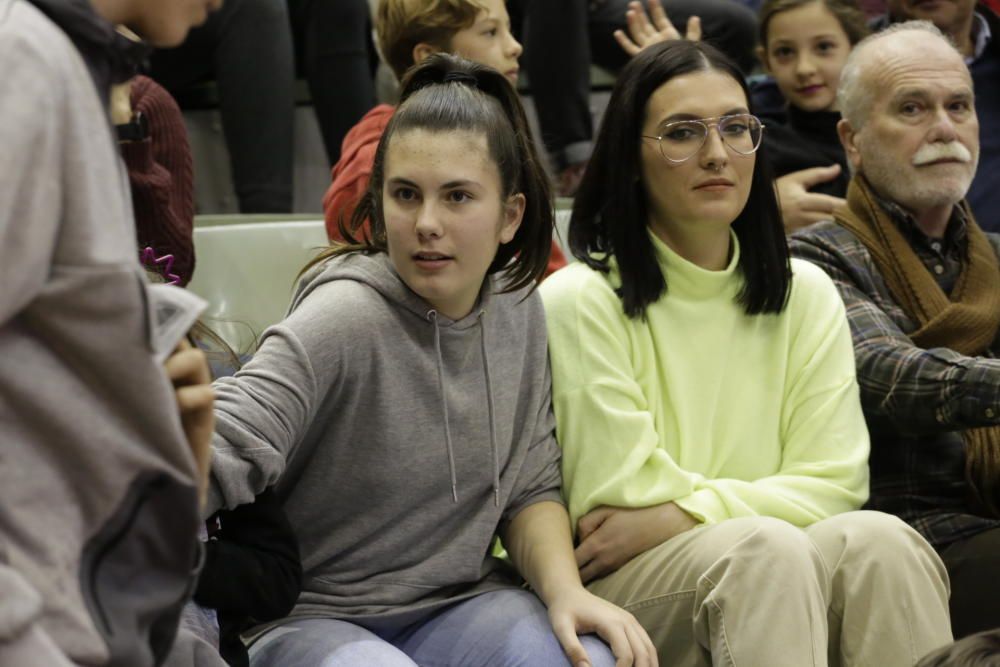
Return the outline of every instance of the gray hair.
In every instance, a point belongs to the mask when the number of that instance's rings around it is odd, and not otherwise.
[[[843,118],[847,120],[855,130],[860,129],[869,114],[876,91],[872,87],[861,84],[862,73],[867,63],[865,56],[874,44],[902,32],[920,32],[929,33],[944,41],[961,55],[953,41],[931,22],[914,20],[891,24],[883,30],[866,37],[857,44],[849,55],[842,70],[837,91],[837,103]]]

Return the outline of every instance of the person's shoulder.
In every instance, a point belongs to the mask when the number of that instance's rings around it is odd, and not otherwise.
[[[621,301],[612,282],[612,277],[577,261],[554,273],[542,283],[540,290],[547,320],[554,321],[578,321],[579,317],[585,314],[600,318],[623,317]]]
[[[551,300],[579,299],[589,295],[598,298],[609,295],[614,297],[615,293],[610,281],[609,276],[581,262],[573,262],[552,274],[543,281],[540,288],[543,300],[547,305]]]
[[[293,300],[293,305],[287,321],[293,325],[326,328],[335,331],[362,334],[370,327],[377,326],[394,317],[395,307],[364,276],[370,259],[361,253],[350,253],[334,257],[306,271],[300,279],[298,291]]]
[[[829,326],[831,322],[838,321],[845,317],[843,301],[833,279],[820,267],[804,259],[792,258],[791,265],[793,276],[792,285],[785,313],[792,323],[793,328],[798,331],[816,331],[820,333]]]
[[[792,256],[812,261],[819,256],[839,255],[849,257],[865,250],[864,244],[850,231],[833,220],[814,224],[796,231],[789,238],[789,246]]]
[[[332,170],[332,183],[324,199],[324,208],[328,214],[332,211],[353,210],[360,195],[366,185],[374,163],[375,150],[395,110],[394,106],[382,104],[369,111],[355,126],[350,129],[343,139],[340,158]]]
[[[130,89],[130,101],[133,108],[147,114],[158,116],[167,114],[182,119],[182,113],[174,98],[165,88],[149,77],[142,75],[138,75],[131,80]]]
[[[830,276],[820,267],[814,263],[804,259],[793,257],[790,261],[793,275],[791,299],[801,298],[808,300],[817,296],[832,297],[838,297],[835,286]]]
[[[395,107],[387,104],[380,104],[366,113],[356,125],[349,130],[343,141],[342,154],[350,154],[366,144],[377,143],[384,132],[395,111]]]
[[[361,123],[368,123],[373,125],[380,124],[383,130],[395,112],[396,107],[389,104],[379,104],[371,109],[362,119]]]
[[[0,0],[0,66],[6,75],[17,66],[40,70],[38,75],[47,79],[58,73],[67,74],[69,64],[80,58],[68,35],[31,3],[15,0]],[[41,70],[47,70],[50,77],[45,77]]]

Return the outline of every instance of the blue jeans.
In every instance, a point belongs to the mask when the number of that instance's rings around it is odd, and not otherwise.
[[[548,667],[569,666],[569,662],[553,632],[545,608],[535,595],[525,591],[513,589],[486,593],[448,607],[425,620],[397,632],[373,631],[347,621],[330,619],[304,619],[291,621],[269,631],[249,648],[251,667],[353,667],[361,665],[378,665],[382,667],[530,667]],[[594,667],[614,667],[615,661],[609,648],[597,636],[587,635],[580,638]]]

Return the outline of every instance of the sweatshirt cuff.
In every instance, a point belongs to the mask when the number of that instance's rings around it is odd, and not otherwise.
[[[702,488],[684,497],[676,499],[673,502],[682,509],[707,525],[718,523],[730,517],[726,507],[715,491],[709,488]]]

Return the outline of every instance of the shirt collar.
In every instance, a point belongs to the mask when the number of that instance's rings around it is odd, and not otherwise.
[[[873,196],[881,207],[887,212],[893,221],[909,239],[930,248],[936,241],[922,231],[911,214],[896,203],[884,198],[872,189]],[[945,248],[951,248],[964,241],[967,235],[968,220],[961,206],[955,205],[946,229],[944,237],[941,242]]]
[[[971,56],[965,59],[966,64],[970,65],[982,57],[992,38],[992,35],[989,23],[979,11],[974,12],[972,34],[973,48],[973,52]]]

